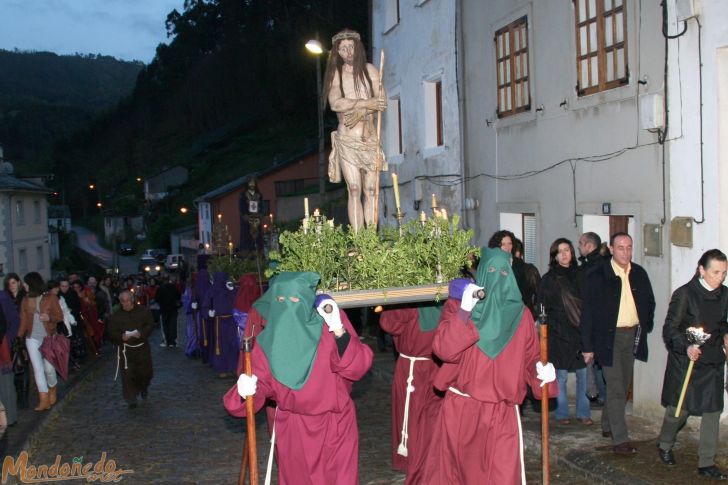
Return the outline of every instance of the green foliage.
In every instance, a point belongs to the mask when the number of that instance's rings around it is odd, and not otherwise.
[[[314,271],[321,276],[320,289],[327,291],[334,291],[352,289],[373,289],[419,285],[446,282],[457,277],[462,266],[470,266],[470,258],[478,253],[479,249],[471,244],[473,230],[464,231],[458,227],[459,218],[456,214],[451,221],[440,219],[430,219],[423,225],[418,221],[410,221],[404,225],[401,236],[395,228],[383,228],[380,234],[373,229],[362,229],[357,232],[344,230],[342,226],[330,227],[324,218],[319,230],[312,223],[307,232],[302,227],[293,232],[283,232],[280,236],[281,252],[270,252],[270,259],[275,262],[275,267],[266,271],[268,277],[283,271]]]
[[[249,273],[253,273],[257,274],[257,265],[254,259],[245,259],[234,256],[228,256],[222,255],[211,257],[207,263],[207,270],[211,275],[217,272],[223,272],[227,274],[229,278],[236,282],[237,282],[242,275]]]

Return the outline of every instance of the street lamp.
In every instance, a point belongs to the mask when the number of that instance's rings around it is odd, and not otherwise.
[[[317,92],[318,137],[319,139],[318,156],[319,172],[319,192],[322,204],[325,197],[325,187],[326,167],[324,157],[325,144],[324,141],[323,116],[322,82],[321,73],[321,55],[325,52],[321,43],[318,39],[311,39],[305,45],[307,50],[316,56],[316,70]]]

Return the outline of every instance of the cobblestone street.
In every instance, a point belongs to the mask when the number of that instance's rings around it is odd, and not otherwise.
[[[121,483],[227,484],[236,483],[244,439],[245,421],[229,417],[222,406],[221,397],[235,381],[231,378],[218,379],[210,368],[199,361],[184,357],[183,345],[175,349],[159,348],[160,333],[156,330],[152,337],[155,376],[147,400],[136,409],[128,410],[121,396],[120,383],[113,380],[116,364],[115,355],[107,359],[60,403],[31,442],[29,464],[52,464],[59,453],[63,464],[81,458],[84,464],[98,461],[102,452],[115,461],[118,469],[133,470],[133,474],[124,474]],[[354,388],[360,431],[360,480],[362,484],[391,484],[404,482],[404,475],[390,469],[390,444],[389,383],[392,366],[392,354],[376,352],[374,370]],[[259,413],[257,421],[258,452],[262,483],[268,451],[267,432],[263,413]],[[540,458],[532,452],[526,454],[529,482],[540,482]],[[552,483],[587,483],[584,477],[567,470],[553,472]]]

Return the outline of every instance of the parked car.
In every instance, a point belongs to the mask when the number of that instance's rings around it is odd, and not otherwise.
[[[154,257],[142,256],[139,261],[138,269],[139,273],[142,273],[149,276],[155,276],[159,275],[162,269],[162,265]]]
[[[130,243],[125,243],[122,243],[118,246],[117,251],[120,255],[132,255],[135,253],[134,246]]]
[[[141,257],[148,257],[153,258],[160,262],[164,262],[168,252],[164,249],[158,248],[151,249],[146,249]]]

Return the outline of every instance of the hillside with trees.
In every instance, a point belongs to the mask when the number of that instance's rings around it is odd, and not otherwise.
[[[190,169],[190,182],[177,190],[173,199],[155,210],[157,217],[174,218],[180,204],[188,205],[197,196],[234,178],[269,165],[274,158],[284,159],[314,145],[317,137],[315,58],[304,49],[305,42],[318,33],[324,45],[328,45],[332,34],[345,27],[358,29],[366,39],[368,16],[366,1],[346,2],[332,0],[186,0],[184,12],[172,11],[165,20],[170,42],[159,45],[154,60],[139,73],[133,92],[113,110],[105,112],[83,128],[57,143],[53,166],[59,190],[75,210],[87,203],[83,188],[93,181],[106,207],[119,207],[121,200],[128,209],[130,197],[141,206],[141,188],[137,181],[179,163]]]
[[[131,93],[143,64],[118,60],[112,57],[97,55],[59,55],[48,52],[29,52],[0,50],[0,141],[8,157],[25,171],[48,170],[52,164],[54,141],[73,135],[74,131],[90,122],[97,113],[113,108],[121,98]]]

